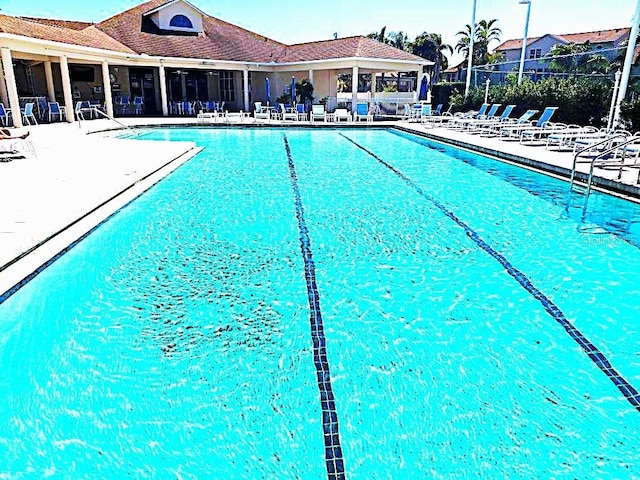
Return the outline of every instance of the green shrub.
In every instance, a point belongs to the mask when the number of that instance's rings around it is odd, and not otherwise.
[[[625,128],[631,131],[636,131],[640,130],[640,98],[636,98],[636,99],[629,101],[622,102],[620,108],[620,117],[623,121],[625,125]]]
[[[445,105],[446,109],[450,104],[450,97],[456,93],[464,92],[465,88],[465,83],[459,82],[443,82],[436,84],[432,87],[431,96],[433,106],[441,103]]]

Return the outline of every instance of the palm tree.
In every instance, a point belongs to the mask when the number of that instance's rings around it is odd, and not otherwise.
[[[489,60],[489,44],[493,41],[500,41],[501,29],[495,26],[497,19],[493,19],[489,21],[482,20],[477,23],[475,29],[473,59],[472,65],[486,64]],[[467,60],[469,56],[469,48],[471,33],[471,27],[468,23],[464,29],[455,34],[461,36],[455,47],[456,52],[463,54]]]
[[[556,44],[552,47],[547,55],[549,62],[549,69],[558,72],[573,74],[585,67],[589,58],[586,54],[590,49],[589,43],[583,44]]]
[[[367,37],[378,41],[382,43],[387,43],[386,30],[386,26],[383,26],[380,31],[381,32],[373,32],[368,34]]]
[[[434,62],[432,79],[431,80],[433,85],[439,81],[441,72],[445,70],[448,66],[448,60],[445,53],[452,54],[454,49],[449,45],[442,43],[442,35],[435,33],[430,33],[424,32],[415,39],[410,45],[410,50],[413,54]]]

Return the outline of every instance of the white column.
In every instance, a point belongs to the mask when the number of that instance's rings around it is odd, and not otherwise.
[[[164,117],[168,116],[168,102],[167,91],[166,74],[164,65],[160,65],[159,70],[160,95],[161,96],[162,114]]]
[[[60,58],[60,66],[62,81],[64,102],[66,110],[66,114],[67,122],[71,123],[75,122],[73,100],[70,76],[67,57],[63,55]]]
[[[111,88],[111,83],[109,69],[109,65],[106,60],[101,63],[102,70],[103,86],[103,90],[105,102],[106,112],[108,116],[113,117],[114,113],[113,102]]]
[[[615,115],[614,113],[613,127],[614,129],[618,125],[620,116],[620,107],[622,102],[626,96],[633,59],[635,48],[635,40],[638,35],[640,27],[640,0],[638,0],[633,19],[625,57],[620,85],[616,102]]]
[[[52,66],[51,61],[45,61],[44,66],[46,82],[48,97],[50,102],[56,101],[55,96],[55,90],[53,78]]]
[[[0,64],[0,102],[4,103],[3,104],[3,105],[8,106],[8,102],[9,102],[7,89],[5,81],[5,79],[2,66]]]
[[[359,70],[358,66],[354,66],[352,70],[352,112],[356,111],[357,96],[358,90],[358,82]]]
[[[370,88],[371,98],[374,99],[375,99],[376,89],[376,74],[375,72],[371,72],[371,84]]]
[[[314,82],[314,70],[310,69],[308,72],[308,79],[311,84],[315,83]]]
[[[243,72],[243,82],[244,104],[244,111],[247,112],[249,111],[249,71],[250,70],[246,69]]]
[[[22,119],[13,66],[11,53],[10,49],[4,47],[0,49],[1,52],[2,64],[4,72],[9,104],[12,112],[13,123],[15,127],[23,127]]]
[[[475,37],[475,22],[476,12],[477,0],[473,0],[473,6],[471,24],[470,23],[471,29],[469,40],[469,48],[468,63],[466,75],[465,98],[469,95],[471,76],[473,64],[473,52]]]

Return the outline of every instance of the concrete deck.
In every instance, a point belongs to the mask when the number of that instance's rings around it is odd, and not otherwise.
[[[62,123],[27,127],[38,158],[25,158],[0,163],[0,296],[30,275],[122,206],[190,158],[200,150],[193,143],[119,139],[87,134],[120,127],[111,120],[93,120],[75,124]],[[440,127],[430,128],[421,124],[405,122],[374,122],[375,127],[394,126],[424,135],[430,138],[506,159],[513,162],[552,173],[566,178],[570,172],[573,158],[572,153],[547,151],[543,146],[526,146],[493,138],[485,138]],[[638,173],[636,169],[624,172],[621,181],[616,181],[617,171],[596,170],[597,185],[640,198],[640,189],[636,182]],[[194,118],[128,118],[119,120],[126,124],[151,126],[197,124]],[[367,127],[366,121],[339,125]],[[316,127],[337,125],[332,123],[314,123]],[[580,170],[584,172],[589,166],[582,164]],[[255,125],[252,120],[241,125]],[[290,122],[284,125],[295,125],[299,122]],[[269,125],[283,125],[281,121]]]

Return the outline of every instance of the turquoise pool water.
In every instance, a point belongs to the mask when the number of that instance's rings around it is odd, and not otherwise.
[[[636,389],[640,386],[640,249],[639,207],[598,193],[591,199],[588,218],[581,219],[580,205],[566,209],[566,183],[403,133],[379,130],[171,129],[151,132],[143,138],[194,140],[206,149],[109,220],[0,305],[0,478],[53,476],[75,478],[356,478],[640,478],[640,414]]]

